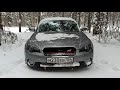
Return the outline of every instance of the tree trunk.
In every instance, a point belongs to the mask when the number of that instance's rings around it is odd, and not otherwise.
[[[1,34],[2,36],[1,32],[3,31],[2,20],[2,13],[0,11],[0,47],[1,45]]]
[[[21,23],[22,17],[21,16],[21,12],[19,12],[19,32],[21,32]]]
[[[100,12],[96,12],[95,15],[94,19],[95,18],[94,22],[93,35],[93,36],[98,34],[98,32],[100,29]]]
[[[74,20],[74,12],[72,12],[72,17]]]
[[[72,18],[76,20],[77,20],[77,12],[72,12]]]
[[[85,13],[84,22],[84,26],[86,26],[87,17]]]
[[[0,11],[0,29],[4,30],[3,29],[2,20],[2,13]]]
[[[38,24],[40,22],[41,14],[41,12],[38,12]]]
[[[72,18],[75,19],[75,12],[72,12]]]
[[[80,22],[82,21],[80,19],[81,15],[80,17],[81,13],[81,12],[78,13],[79,17],[79,19],[78,23],[80,27]]]
[[[91,31],[91,12],[89,12],[88,15],[88,28],[90,34]]]
[[[53,13],[53,17],[57,16],[56,15],[56,12],[51,12]]]
[[[100,23],[100,12],[98,12],[97,20],[98,26],[97,25],[99,33],[99,38],[98,42],[100,42],[100,37],[101,35],[100,30],[101,32]]]
[[[32,12],[32,26],[34,26],[34,12]]]
[[[75,12],[75,14],[74,19],[77,20],[77,12]]]
[[[64,17],[64,12],[62,12],[62,17]]]

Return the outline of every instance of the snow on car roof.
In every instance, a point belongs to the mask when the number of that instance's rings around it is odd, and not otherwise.
[[[45,18],[40,21],[40,25],[41,23],[45,23],[46,21],[55,20],[68,20],[76,22],[75,20],[69,17],[48,17],[50,18]]]

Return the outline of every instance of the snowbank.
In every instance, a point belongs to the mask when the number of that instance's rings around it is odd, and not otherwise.
[[[19,31],[19,27],[15,26],[13,27],[7,27],[3,28],[6,30],[4,31],[10,31],[16,33],[20,32]],[[28,29],[28,27],[21,27],[21,32],[29,32]]]

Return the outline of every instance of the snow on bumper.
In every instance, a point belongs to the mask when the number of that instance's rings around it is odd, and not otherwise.
[[[50,65],[40,64],[41,67],[71,67],[80,66],[80,63],[78,62],[73,62],[75,63],[67,64],[58,64]]]

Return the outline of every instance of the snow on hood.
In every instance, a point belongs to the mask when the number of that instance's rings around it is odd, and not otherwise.
[[[36,35],[36,39],[39,41],[49,41],[59,39],[71,38],[76,37],[78,39],[80,37],[74,34],[62,34],[64,33],[51,34],[39,33]]]

